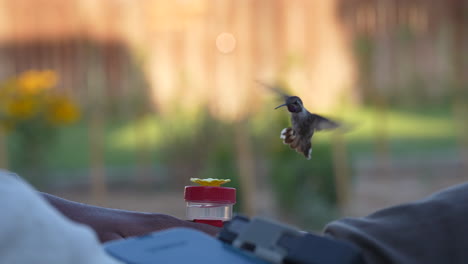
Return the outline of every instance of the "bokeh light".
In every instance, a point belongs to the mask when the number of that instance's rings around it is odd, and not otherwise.
[[[230,53],[234,51],[236,47],[236,39],[233,34],[228,33],[224,32],[220,34],[219,34],[216,39],[216,46],[219,51],[226,54]]]

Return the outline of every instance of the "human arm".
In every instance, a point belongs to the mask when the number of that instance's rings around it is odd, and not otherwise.
[[[361,248],[367,264],[378,263],[424,263],[428,264],[437,263],[465,263],[468,258],[468,253],[466,249],[468,245],[468,184],[462,184],[444,190],[421,200],[384,209],[362,218],[347,218],[330,223],[325,229],[325,234],[350,242]]]
[[[175,217],[163,214],[139,212],[122,210],[100,207],[71,201],[45,193],[41,195],[54,207],[64,215],[71,220],[80,223],[90,226],[97,234],[101,242],[134,236],[143,235],[152,232],[175,227],[186,227],[199,230],[211,235],[216,235],[219,229],[209,225],[186,221]]]

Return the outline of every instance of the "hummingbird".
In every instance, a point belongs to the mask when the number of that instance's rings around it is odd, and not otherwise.
[[[276,109],[286,106],[291,116],[291,121],[292,127],[285,128],[281,131],[280,138],[283,139],[283,143],[290,146],[290,148],[294,149],[298,152],[301,153],[309,160],[311,159],[312,149],[311,139],[316,131],[331,130],[341,127],[339,123],[330,119],[317,114],[311,113],[305,108],[301,99],[297,96],[290,96],[284,93],[280,90],[274,87],[260,83],[269,88],[282,96],[286,103],[280,105],[275,108]]]

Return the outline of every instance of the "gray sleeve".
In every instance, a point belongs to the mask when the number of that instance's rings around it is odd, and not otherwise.
[[[422,263],[426,264],[439,263],[468,263],[468,182],[447,189],[419,201],[392,207],[378,211],[366,217],[360,218],[346,218],[332,222],[326,226],[324,231],[327,235],[353,243],[362,249],[366,264],[379,263],[396,263],[403,264]]]

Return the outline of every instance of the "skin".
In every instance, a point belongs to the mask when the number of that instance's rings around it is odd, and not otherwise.
[[[101,242],[106,242],[112,240],[125,238],[133,236],[141,236],[156,231],[177,227],[184,227],[196,229],[205,233],[214,236],[218,233],[219,228],[204,224],[187,221],[163,214],[140,212],[121,210],[94,206],[75,202],[63,199],[46,193],[42,193],[43,197],[54,207],[69,219],[89,226],[95,231]]]

